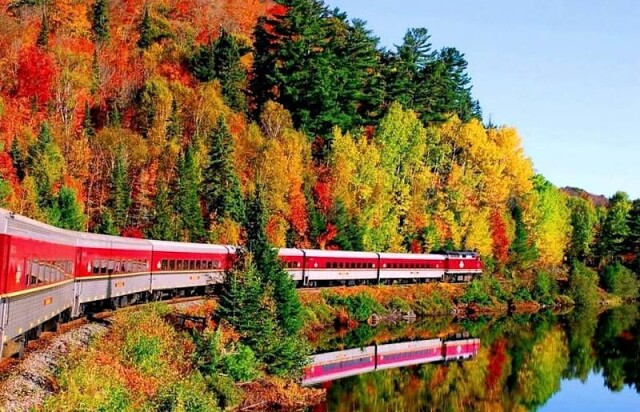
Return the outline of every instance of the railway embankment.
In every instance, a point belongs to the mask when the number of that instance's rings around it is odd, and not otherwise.
[[[250,349],[239,342],[239,336],[227,323],[213,320],[217,304],[215,300],[205,300],[194,304],[170,306],[166,304],[152,304],[116,311],[110,319],[110,327],[91,323],[83,328],[99,328],[100,332],[87,334],[82,328],[72,331],[75,335],[63,334],[60,339],[81,342],[65,345],[64,350],[57,350],[59,345],[42,345],[48,360],[42,361],[39,352],[30,351],[19,367],[20,375],[7,378],[7,390],[16,392],[16,396],[6,398],[5,405],[0,405],[0,410],[28,410],[32,408],[44,411],[75,410],[198,410],[206,411],[227,410],[299,410],[324,400],[324,391],[301,387],[293,376],[279,377],[265,372],[266,368]],[[178,319],[205,319],[205,322],[174,322]],[[81,333],[82,339],[74,336]]]

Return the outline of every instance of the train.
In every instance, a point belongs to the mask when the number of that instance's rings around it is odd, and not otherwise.
[[[385,344],[380,345],[376,344],[365,347],[312,355],[311,364],[305,368],[301,385],[308,386],[380,370],[418,365],[428,363],[435,363],[467,360],[475,358],[480,348],[480,340],[476,338],[460,337],[442,340],[438,338],[432,339]]]
[[[159,300],[170,296],[205,293],[223,282],[225,273],[232,267],[238,246],[203,244],[128,238],[73,231],[58,228],[0,209],[0,341],[2,345],[2,357],[22,351],[25,341],[36,338],[43,330],[80,316],[96,307],[110,306],[115,308],[151,299]],[[459,282],[468,281],[482,273],[483,265],[478,253],[465,251],[424,254],[360,252],[283,248],[278,254],[284,268],[300,287],[438,281]]]

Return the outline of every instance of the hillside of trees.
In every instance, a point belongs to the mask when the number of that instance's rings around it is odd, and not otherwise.
[[[365,23],[316,0],[210,0],[0,0],[0,205],[15,212],[65,228],[158,239],[238,244],[245,242],[245,200],[258,191],[264,199],[268,241],[277,246],[415,252],[448,249],[477,249],[490,267],[514,273],[533,268],[554,268],[573,258],[594,266],[620,261],[635,269],[640,243],[640,200],[631,201],[625,193],[614,194],[607,206],[596,207],[589,196],[568,196],[535,171],[515,128],[483,123],[480,104],[474,97],[464,54],[453,47],[433,48],[427,28],[410,28],[399,45],[385,50]]]

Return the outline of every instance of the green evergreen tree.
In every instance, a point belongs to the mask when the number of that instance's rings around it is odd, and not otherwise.
[[[153,211],[152,224],[148,231],[148,235],[151,239],[162,240],[177,240],[176,235],[173,211],[169,199],[168,187],[163,181],[159,182],[155,199]]]
[[[10,152],[12,159],[12,163],[18,177],[21,181],[24,179],[25,175],[26,160],[24,155],[19,145],[18,139],[14,137],[11,145]]]
[[[524,269],[529,267],[534,262],[537,257],[537,251],[531,240],[523,219],[523,215],[522,208],[517,204],[513,207],[512,214],[515,224],[515,236],[510,248],[511,262],[516,268]]]
[[[112,212],[107,208],[103,208],[98,218],[97,223],[94,227],[94,231],[97,233],[109,235],[116,236],[120,235],[120,232],[116,226],[115,223]]]
[[[89,102],[85,102],[83,120],[82,126],[83,128],[83,132],[88,140],[95,136],[95,130],[92,119],[91,114],[91,109],[88,103]]]
[[[334,214],[334,220],[337,231],[337,236],[333,239],[333,243],[341,250],[347,250],[360,251],[364,249],[362,240],[364,232],[358,225],[356,219],[349,216],[346,210],[343,202],[339,200],[336,202]]]
[[[216,42],[211,38],[208,43],[205,45],[200,46],[194,54],[189,60],[189,67],[194,76],[199,80],[203,82],[208,82],[214,80],[216,75],[215,64],[215,48]]]
[[[252,255],[256,266],[262,278],[264,284],[271,284],[274,291],[274,297],[277,307],[277,320],[287,335],[293,335],[299,332],[302,326],[301,307],[293,279],[283,268],[278,258],[277,251],[268,241],[265,228],[267,219],[267,215],[261,195],[261,189],[258,184],[255,194],[248,205],[245,228],[247,239],[246,244],[248,252]]]
[[[201,211],[199,192],[198,171],[191,143],[187,147],[184,153],[179,160],[178,167],[177,189],[175,203],[175,207],[183,234],[183,240],[199,242],[205,239],[204,223]]]
[[[139,48],[145,49],[149,47],[153,42],[153,36],[152,32],[151,19],[150,19],[148,7],[145,7],[143,14],[143,17],[140,24],[140,37],[137,44]]]
[[[107,0],[96,0],[93,7],[92,26],[92,32],[93,32],[95,41],[99,43],[105,42],[109,37],[109,32],[108,23],[109,25],[108,7]]]
[[[5,208],[7,205],[7,201],[9,196],[11,192],[11,188],[9,182],[8,182],[1,177],[0,178],[0,207]]]
[[[228,216],[239,223],[244,222],[244,203],[241,192],[239,179],[236,173],[233,161],[234,143],[225,120],[221,116],[210,135],[208,161],[203,174],[203,192],[206,208],[209,216],[218,221]]]
[[[246,74],[244,68],[241,63],[241,57],[249,52],[250,48],[243,46],[237,38],[222,30],[215,44],[214,51],[214,65],[215,75],[220,81],[225,102],[228,106],[237,111],[245,112],[247,108],[246,100],[244,92],[246,80]]]
[[[47,16],[46,11],[42,14],[42,19],[40,31],[37,39],[36,44],[41,47],[46,47],[48,44],[49,29],[49,25]]]
[[[579,260],[585,262],[591,254],[591,246],[594,240],[596,220],[597,219],[595,209],[589,200],[575,197],[568,198],[568,205],[571,211],[571,225],[572,227],[571,242],[568,249],[568,254],[570,258]]]
[[[53,198],[52,194],[54,185],[62,178],[64,171],[64,158],[58,146],[53,140],[49,125],[45,121],[42,125],[36,141],[29,146],[25,166],[25,174],[29,174],[33,177],[36,184],[39,206],[44,210],[51,206]]]
[[[86,228],[86,218],[82,210],[82,206],[78,200],[74,190],[65,186],[63,186],[59,191],[54,201],[52,206],[48,211],[49,223],[60,228],[78,231],[84,231]]]
[[[626,241],[626,251],[636,256],[640,255],[640,199],[637,199],[632,202],[631,208],[628,215],[627,226],[628,224],[629,232]]]
[[[182,135],[182,125],[181,120],[179,114],[177,103],[175,99],[173,99],[171,113],[169,117],[167,125],[166,134],[167,139],[177,142],[181,141]]]
[[[101,84],[100,77],[100,68],[98,59],[97,48],[93,54],[92,60],[91,71],[91,83],[90,90],[91,94],[95,94],[98,90]]]
[[[609,207],[601,229],[600,242],[600,249],[601,263],[605,263],[612,260],[618,260],[625,247],[625,243],[630,232],[629,223],[629,213],[631,209],[631,204],[627,194],[623,192],[617,192],[609,201]]]
[[[119,147],[112,172],[110,189],[111,193],[110,205],[115,226],[118,232],[126,227],[128,221],[129,211],[131,205],[130,188],[130,183],[128,171],[128,166],[123,147]]]

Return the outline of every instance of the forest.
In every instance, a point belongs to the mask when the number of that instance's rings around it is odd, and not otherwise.
[[[520,136],[515,128],[483,121],[481,105],[474,97],[465,54],[453,47],[434,48],[426,28],[409,28],[399,45],[385,49],[364,22],[317,0],[212,0],[0,0],[0,207],[65,228],[136,237],[230,244],[245,243],[248,199],[258,192],[265,207],[267,239],[276,246],[382,251],[478,250],[491,271],[515,278],[539,270],[555,271],[573,261],[601,270],[601,283],[608,289],[637,294],[636,275],[640,242],[640,203],[621,191],[597,206],[585,192],[560,190],[538,173],[523,150]]]

